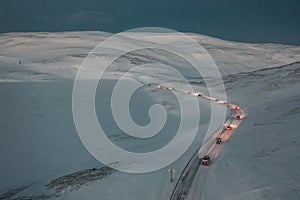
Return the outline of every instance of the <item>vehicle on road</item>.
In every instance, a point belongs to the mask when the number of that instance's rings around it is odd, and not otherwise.
[[[203,157],[201,161],[201,165],[209,166],[208,165],[210,164],[211,160],[209,156],[207,155]]]
[[[229,125],[224,128],[227,130],[232,130],[232,127]]]
[[[222,142],[222,138],[219,137],[215,139],[215,144],[221,144]]]
[[[237,106],[234,107],[235,110],[239,110],[240,108]]]
[[[240,120],[241,118],[241,116],[240,115],[236,115],[235,118],[235,119]]]

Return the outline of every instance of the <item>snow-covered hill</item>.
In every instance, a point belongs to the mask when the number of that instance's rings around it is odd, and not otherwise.
[[[128,199],[132,200],[149,199],[168,199],[174,184],[169,182],[168,168],[176,169],[176,176],[181,171],[192,154],[200,145],[210,117],[209,113],[210,107],[206,101],[199,101],[201,112],[201,120],[198,134],[189,150],[178,160],[170,166],[155,172],[144,174],[129,174],[118,172],[101,164],[88,153],[82,144],[75,129],[72,114],[72,88],[75,75],[82,61],[95,46],[112,34],[101,32],[64,32],[62,33],[9,33],[0,35],[0,185],[0,199],[102,199],[109,200]],[[247,110],[247,116],[232,137],[226,144],[218,159],[211,167],[204,190],[204,199],[280,199],[295,200],[300,198],[298,186],[300,185],[299,163],[299,109],[300,47],[274,44],[250,44],[231,42],[196,34],[188,34],[207,49],[216,62],[223,76],[229,102],[235,103]],[[96,107],[98,112],[106,113],[107,118],[101,120],[108,134],[108,138],[116,144],[131,151],[144,152],[162,147],[174,137],[174,131],[177,127],[180,110],[178,103],[170,93],[144,88],[140,89],[135,95],[135,102],[131,113],[136,122],[143,125],[149,123],[148,112],[149,106],[158,103],[164,106],[169,114],[166,126],[160,135],[145,141],[135,140],[122,133],[113,121],[107,97],[117,75],[122,74],[125,66],[135,66],[149,61],[179,66],[198,90],[206,92],[200,78],[185,70],[185,66],[177,58],[154,50],[135,52],[122,57],[111,69],[103,83],[104,89],[97,92],[96,97],[100,103]],[[138,80],[148,77],[183,84],[180,80],[166,69],[159,68],[145,74],[136,74]],[[190,97],[183,95],[184,100],[188,103]]]
[[[0,80],[7,81],[23,81],[46,80],[60,78],[74,79],[77,70],[83,60],[94,47],[112,34],[103,32],[62,32],[60,33],[9,33],[0,35],[0,55],[1,69],[1,73]],[[300,54],[299,47],[286,45],[272,44],[252,44],[232,42],[197,34],[187,34],[192,38],[197,41],[207,49],[215,61],[223,75],[233,74],[239,72],[251,71],[267,67],[273,67],[292,63],[300,60]],[[150,53],[155,56],[161,64],[170,62],[174,65],[183,65],[176,58],[170,59],[170,55],[165,56],[155,50]],[[145,60],[143,53],[137,53],[129,57],[124,57],[121,62],[132,64],[143,63]],[[20,60],[22,67],[18,66]]]
[[[300,136],[299,131],[300,107],[300,62],[294,64],[265,70],[260,70],[249,73],[242,73],[226,77],[225,82],[227,89],[227,93],[234,101],[239,102],[242,107],[247,109],[248,116],[243,121],[242,125],[237,129],[235,134],[224,148],[217,162],[213,165],[206,183],[204,199],[208,199],[212,200],[216,199],[233,200],[243,199],[248,200],[258,199],[295,200],[300,198],[300,193],[299,189],[300,181],[300,174],[298,169],[300,169]]]

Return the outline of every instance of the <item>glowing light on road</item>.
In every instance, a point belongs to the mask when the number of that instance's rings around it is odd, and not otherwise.
[[[229,124],[228,127],[227,125],[225,129],[228,130],[232,130],[232,128]]]

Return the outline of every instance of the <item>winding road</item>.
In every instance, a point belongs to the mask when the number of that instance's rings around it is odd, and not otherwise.
[[[224,124],[212,134],[212,136],[205,141],[201,146],[193,155],[190,159],[181,173],[177,181],[173,191],[170,197],[170,200],[200,200],[202,197],[204,185],[205,181],[211,165],[216,159],[225,143],[231,136],[236,128],[238,127],[245,115],[245,113],[239,106],[211,97],[199,93],[168,87],[158,84],[153,84],[145,83],[138,81],[145,86],[163,90],[180,92],[189,95],[196,97],[202,98],[225,106],[232,112],[226,119]],[[211,159],[211,163],[207,166],[201,165],[201,160],[205,155],[209,155]],[[219,144],[216,143],[216,138],[221,138],[222,142]]]

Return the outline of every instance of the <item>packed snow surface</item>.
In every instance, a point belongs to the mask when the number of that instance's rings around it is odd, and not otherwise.
[[[102,164],[88,153],[78,137],[73,120],[72,111],[72,91],[74,78],[83,60],[96,45],[113,34],[102,32],[63,32],[59,33],[8,33],[0,35],[0,177],[0,199],[96,199],[115,200],[168,199],[176,181],[170,183],[168,169],[176,169],[175,181],[191,156],[200,146],[210,119],[210,105],[207,101],[199,100],[201,119],[197,136],[188,151],[174,163],[167,167],[158,171],[144,174],[130,174],[119,172]],[[248,44],[221,40],[203,35],[187,34],[206,48],[216,63],[223,77],[229,102],[235,103],[247,111],[247,115],[239,127],[225,145],[214,163],[210,166],[203,190],[203,196],[193,198],[212,200],[228,199],[298,200],[300,196],[300,153],[300,137],[299,132],[300,106],[299,84],[300,78],[300,47],[276,44]],[[96,108],[98,116],[110,140],[126,150],[136,152],[146,152],[161,148],[173,138],[179,123],[180,107],[172,93],[151,88],[140,88],[134,95],[130,104],[132,117],[137,124],[145,125],[149,123],[148,110],[150,106],[157,103],[162,105],[168,113],[168,119],[161,133],[154,137],[146,140],[135,139],[123,133],[117,126],[113,120],[109,104],[109,97],[115,82],[126,69],[146,63],[162,63],[179,69],[188,79],[197,91],[208,94],[202,79],[189,70],[189,66],[173,55],[156,50],[146,50],[129,53],[123,56],[114,63],[107,72],[96,95],[97,103]],[[137,72],[132,76],[138,80],[159,80],[166,83],[173,82],[176,86],[184,88],[184,82],[167,69],[159,67]],[[184,101],[188,104],[191,97],[183,94]],[[123,165],[121,162],[114,165]],[[165,35],[162,38],[171,36]]]

